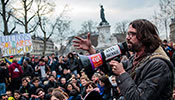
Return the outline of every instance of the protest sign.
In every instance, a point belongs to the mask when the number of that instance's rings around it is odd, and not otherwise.
[[[27,53],[32,51],[32,42],[31,35],[29,34],[14,34],[16,35],[2,36],[0,38],[0,42],[1,54],[4,56],[8,56],[22,54]]]

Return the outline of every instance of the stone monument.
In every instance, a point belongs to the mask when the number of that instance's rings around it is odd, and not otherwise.
[[[97,26],[99,36],[98,37],[98,44],[97,49],[104,49],[111,46],[113,43],[112,44],[113,41],[117,42],[116,38],[114,41],[114,37],[113,39],[110,32],[110,27],[111,27],[105,18],[105,15],[103,5],[100,5],[101,11],[100,9],[100,13],[101,23],[100,21],[98,28]]]

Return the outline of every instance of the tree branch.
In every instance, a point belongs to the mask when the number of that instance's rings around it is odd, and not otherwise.
[[[28,32],[31,33],[35,31],[38,25],[38,23],[33,27],[35,28],[31,28],[33,29]]]
[[[12,18],[13,17],[20,23],[24,26],[26,25],[23,23],[24,22],[14,16],[12,14]]]
[[[35,16],[35,14],[31,17],[30,18],[27,22],[28,24]]]
[[[54,30],[57,24],[58,24],[58,19],[52,27],[52,29],[51,33],[46,40],[50,40],[49,39],[52,35],[54,32]]]
[[[4,3],[4,5],[8,5],[6,4],[10,1],[8,0]]]
[[[42,21],[41,23],[41,18],[38,14],[39,21],[39,25],[41,30],[44,34],[46,33],[44,29],[43,28]]]
[[[0,15],[3,16],[2,12],[0,12]]]
[[[30,10],[33,3],[33,0],[30,0],[32,1],[28,3],[27,6],[28,7],[27,10],[28,12],[29,8]]]
[[[12,33],[16,28],[16,24],[11,30],[9,34],[13,34]]]
[[[7,22],[8,22],[10,17],[11,17],[11,11],[8,12]]]
[[[48,41],[50,37],[51,37],[53,33],[51,33],[46,39],[46,41]]]
[[[44,39],[40,37],[37,38],[42,39],[40,40],[44,41]]]

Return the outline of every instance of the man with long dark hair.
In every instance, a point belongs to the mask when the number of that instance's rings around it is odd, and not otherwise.
[[[121,94],[124,96],[125,100],[171,100],[172,98],[173,86],[173,66],[169,58],[161,47],[162,43],[158,35],[158,31],[155,25],[154,25],[149,21],[145,19],[137,19],[139,20],[135,20],[129,24],[128,32],[126,38],[128,49],[134,53],[129,59],[128,61],[119,63],[120,62],[112,60],[109,64],[112,68],[113,73],[117,76],[117,81]],[[90,34],[88,34],[88,38],[87,39],[83,39],[79,37],[75,37],[79,40],[73,41],[77,44],[73,45],[76,46],[80,49],[87,50],[91,54],[96,53],[96,51],[92,48],[90,40]]]

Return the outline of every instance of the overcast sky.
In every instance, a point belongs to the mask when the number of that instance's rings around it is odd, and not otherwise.
[[[111,33],[114,33],[114,28],[116,23],[119,22],[125,21],[129,21],[129,22],[136,19],[141,19],[145,18],[146,19],[151,20],[154,13],[155,12],[159,11],[159,0],[50,0],[55,2],[55,13],[52,15],[47,16],[52,19],[54,17],[59,16],[61,11],[63,11],[64,6],[67,5],[69,9],[67,13],[66,13],[69,17],[72,23],[71,24],[72,29],[76,31],[74,32],[78,32],[81,28],[81,25],[84,21],[91,20],[98,23],[98,25],[101,21],[100,14],[100,5],[103,5],[105,16],[106,19],[111,26]],[[15,0],[16,5],[18,5],[18,3],[16,3],[20,1]],[[22,31],[20,27],[19,26],[18,30]],[[17,7],[18,9],[18,6],[14,6]]]
[[[109,23],[111,26],[111,32],[114,32],[113,26],[114,27],[116,22],[119,22],[125,20],[131,21],[135,19],[142,18],[151,19],[152,15],[153,17],[154,11],[155,11],[159,9],[159,0],[57,0],[56,7],[57,7],[56,10],[59,9],[63,8],[64,5],[68,4],[70,9],[69,16],[71,18],[72,22],[73,29],[76,29],[76,31],[80,30],[81,26],[81,25],[83,21],[92,20],[98,23],[100,23],[101,19],[100,18],[100,6],[98,5],[102,4],[103,5],[106,19]]]

